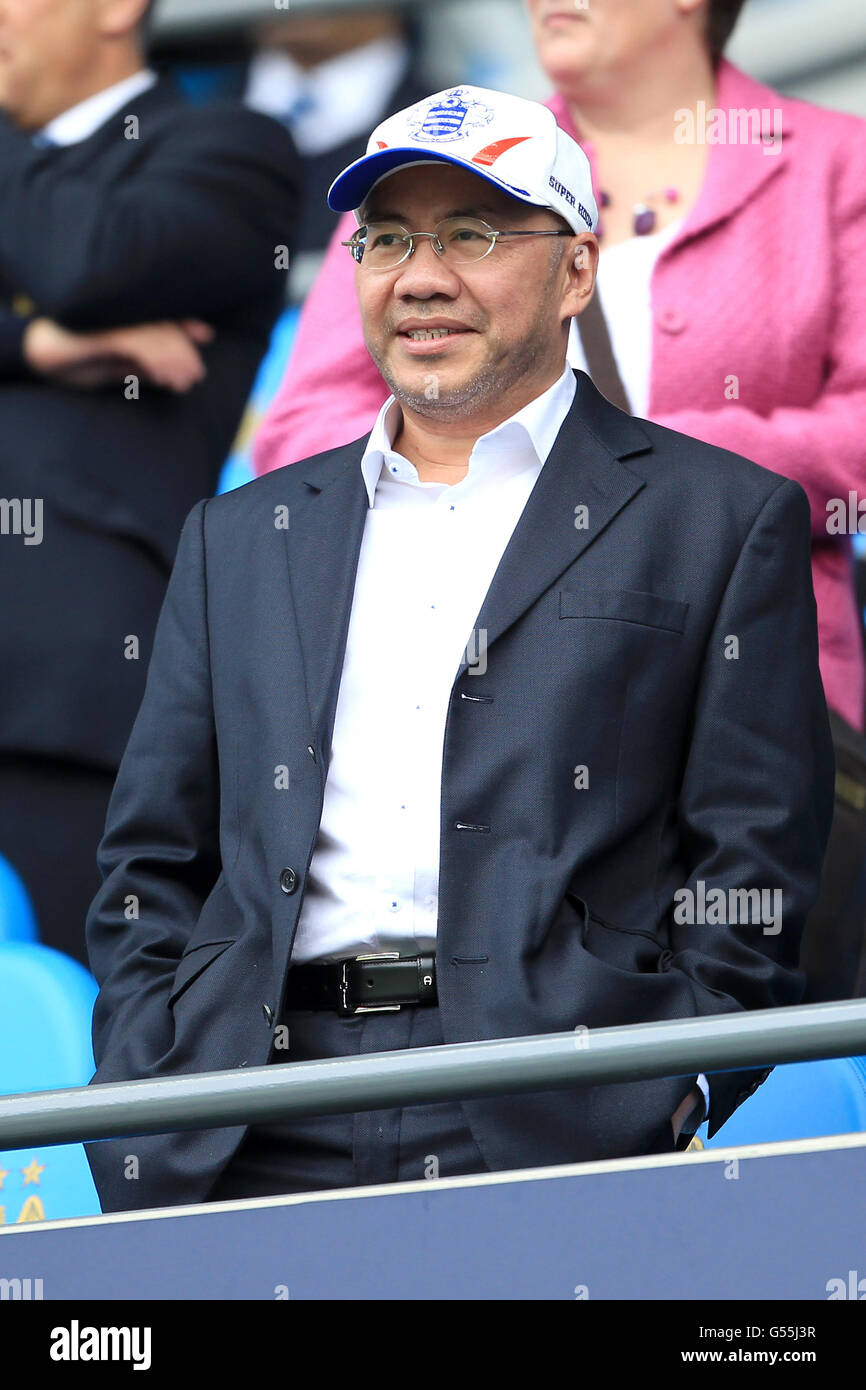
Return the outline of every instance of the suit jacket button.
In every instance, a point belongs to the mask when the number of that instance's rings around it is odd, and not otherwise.
[[[280,886],[283,892],[287,894],[293,893],[297,886],[297,876],[295,872],[292,868],[288,867],[282,870],[280,874]]]
[[[269,1028],[273,1025],[273,1019],[274,1017],[272,1009],[265,1002],[262,1006],[263,1013],[266,1023]]]

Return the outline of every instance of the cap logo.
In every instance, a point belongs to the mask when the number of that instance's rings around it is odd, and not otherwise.
[[[503,139],[486,146],[472,157],[472,162],[489,167],[503,154],[508,150],[530,138],[529,136],[522,136]]]
[[[490,123],[494,114],[491,108],[471,97],[464,88],[454,88],[441,97],[419,105],[407,119],[408,129],[415,140],[424,143],[444,143],[466,138],[473,130]]]

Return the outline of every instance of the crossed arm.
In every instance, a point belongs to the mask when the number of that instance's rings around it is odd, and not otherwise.
[[[173,391],[188,391],[205,374],[203,351],[220,320],[267,294],[282,275],[274,263],[277,244],[291,244],[298,199],[298,159],[289,135],[276,123],[240,107],[227,110],[183,110],[165,125],[165,138],[151,142],[142,171],[107,188],[85,171],[65,171],[4,119],[0,119],[0,161],[4,170],[4,197],[0,210],[0,278],[34,305],[31,315],[20,319],[8,309],[0,310],[0,379],[39,374],[79,387],[103,386],[133,371],[152,384]]]

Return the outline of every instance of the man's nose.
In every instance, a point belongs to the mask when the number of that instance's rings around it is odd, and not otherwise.
[[[428,236],[418,236],[414,241],[414,252],[399,266],[393,289],[394,294],[399,297],[424,298],[440,294],[455,298],[460,293],[460,279],[434,249],[432,238]]]

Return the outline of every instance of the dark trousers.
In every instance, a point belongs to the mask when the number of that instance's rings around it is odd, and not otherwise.
[[[338,1115],[326,1115],[251,1127],[209,1195],[211,1201],[257,1197],[487,1172],[486,1166],[468,1128],[460,1102],[447,1102]],[[288,1011],[281,1020],[288,1028],[288,1049],[272,1053],[271,1062],[294,1062],[438,1045],[443,1042],[438,1008],[434,1006],[403,1007],[398,1013],[372,1013],[342,1017],[331,1011]]]
[[[833,819],[824,861],[818,898],[807,918],[801,945],[799,965],[806,975],[805,1003],[825,1002],[866,996],[866,740],[832,708],[828,708],[837,772]]]
[[[460,1102],[454,1101],[348,1114],[313,1117],[251,1127],[209,1194],[208,1201],[250,1198],[489,1172],[469,1128]],[[341,1017],[330,1011],[291,1011],[282,1018],[289,1030],[288,1049],[271,1055],[271,1062],[315,1060],[438,1045],[443,1041],[438,1007],[404,1007],[398,1012]],[[675,1148],[670,1122],[666,1116],[644,1151],[649,1154],[671,1153]]]
[[[104,830],[107,808],[116,773],[64,760],[3,754],[0,758],[0,853],[12,864],[24,882],[34,904],[41,941],[72,956],[88,966],[85,939],[85,917],[101,882],[95,855]]]

